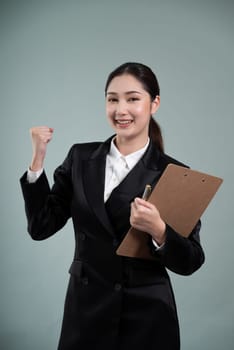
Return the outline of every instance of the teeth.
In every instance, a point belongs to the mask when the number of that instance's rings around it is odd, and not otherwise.
[[[131,122],[131,120],[117,120],[117,123],[122,124],[130,124]]]

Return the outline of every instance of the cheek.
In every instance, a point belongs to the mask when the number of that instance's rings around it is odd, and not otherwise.
[[[106,116],[111,119],[113,118],[114,112],[114,108],[113,108],[109,106],[107,106],[106,109]]]
[[[136,113],[137,113],[143,116],[143,115],[147,117],[149,116],[150,118],[151,114],[151,109],[149,105],[150,104],[148,104],[144,103],[146,104],[142,104],[138,106],[137,105]]]

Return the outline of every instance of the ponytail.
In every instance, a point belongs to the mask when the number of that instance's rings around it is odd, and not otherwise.
[[[149,128],[149,136],[150,138],[159,150],[159,151],[164,152],[164,144],[162,135],[160,126],[159,125],[152,116],[150,121]]]

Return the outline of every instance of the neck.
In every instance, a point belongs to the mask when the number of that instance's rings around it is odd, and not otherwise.
[[[128,140],[130,139],[120,137],[117,135],[114,142],[120,153],[125,156],[132,153],[137,151],[145,146],[148,140],[148,136],[142,139],[138,140],[132,139],[134,140]]]

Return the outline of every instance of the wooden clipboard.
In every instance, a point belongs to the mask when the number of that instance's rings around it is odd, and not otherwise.
[[[223,179],[197,171],[173,164],[169,164],[165,170],[151,194],[148,201],[154,204],[158,209],[163,220],[178,233],[185,237],[188,237],[212,199],[223,181]],[[116,252],[118,255],[141,258],[152,259],[148,245],[149,234],[135,229],[131,227]]]

